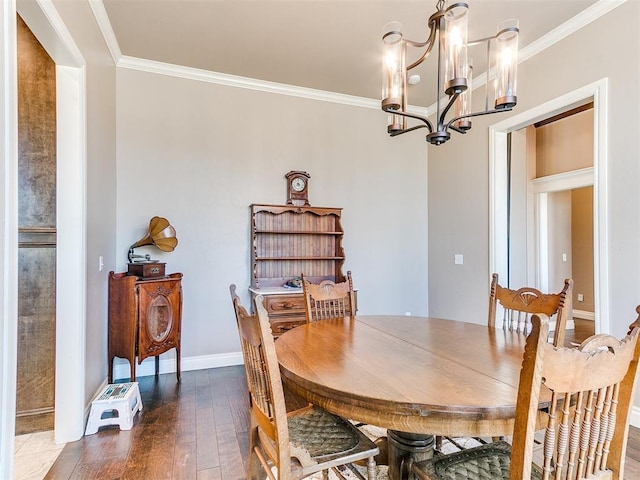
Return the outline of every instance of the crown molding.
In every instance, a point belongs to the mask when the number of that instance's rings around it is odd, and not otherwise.
[[[323,101],[367,108],[380,109],[380,100],[372,99],[303,87],[239,76],[171,64],[123,55],[117,64],[118,67],[193,80],[246,89]]]
[[[553,30],[535,40],[525,47],[519,50],[519,63],[526,61],[541,52],[592,22],[614,9],[625,3],[628,0],[599,0],[599,1],[557,27]]]
[[[115,64],[118,67],[235,87],[328,102],[373,109],[380,109],[379,100],[267,81],[182,66],[122,55],[102,0],[89,0],[90,5]],[[626,2],[628,0],[599,0],[599,1],[548,33],[520,49],[518,63],[524,62]],[[429,116],[435,112],[435,103],[428,107],[410,106],[409,111],[420,115]],[[474,78],[474,90],[486,84],[487,76],[483,73]]]
[[[112,27],[102,0],[89,0],[89,4],[92,10],[98,24],[100,30],[109,50],[113,60],[117,67],[122,55],[122,54],[116,37]]]

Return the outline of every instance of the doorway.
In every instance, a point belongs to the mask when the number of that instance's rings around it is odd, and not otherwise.
[[[5,34],[0,41],[6,55],[2,58],[3,76],[0,83],[6,103],[3,137],[5,155],[2,159],[4,184],[2,190],[5,220],[1,229],[3,233],[3,273],[6,280],[0,300],[7,315],[1,317],[0,342],[7,347],[0,352],[0,375],[3,379],[0,395],[3,428],[0,432],[0,478],[11,478],[15,423],[17,335],[16,320],[18,313],[18,175],[17,92],[15,81],[17,74],[17,43],[16,22],[18,13],[56,64],[57,134],[56,214],[57,218],[56,278],[65,280],[58,283],[55,294],[56,299],[55,410],[55,442],[63,443],[79,439],[83,433],[86,403],[85,382],[86,250],[86,102],[85,61],[62,19],[50,0],[35,2],[19,0],[14,4],[7,3],[0,16]]]
[[[519,245],[525,254],[519,257],[523,263],[520,276],[515,282],[530,285],[536,285],[542,290],[552,291],[554,287],[549,284],[548,242],[549,232],[540,231],[541,225],[549,225],[549,203],[557,208],[559,196],[555,198],[555,192],[568,192],[585,187],[592,187],[593,255],[593,311],[595,332],[609,332],[608,316],[607,257],[607,229],[599,227],[606,225],[606,104],[607,80],[599,81],[496,124],[490,128],[490,267],[503,278],[508,278],[513,271],[510,244],[510,196],[509,191],[510,165],[526,165],[524,174],[533,178],[531,162],[510,162],[508,147],[513,138],[519,138],[517,132],[544,120],[593,103],[592,141],[593,166],[557,173],[545,174],[528,184],[523,207],[527,224],[525,238]],[[540,262],[546,262],[546,273]],[[564,252],[559,251],[560,263]]]
[[[52,430],[54,426],[55,382],[56,274],[56,79],[54,63],[19,15],[17,21],[18,57],[18,235],[18,330],[16,408],[16,435]]]

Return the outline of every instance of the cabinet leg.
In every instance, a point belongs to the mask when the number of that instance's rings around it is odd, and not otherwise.
[[[130,367],[130,380],[131,382],[135,382],[135,377],[136,373],[135,366],[135,357],[129,359]]]
[[[177,373],[177,381],[180,382],[181,382],[181,377],[180,358],[180,349],[178,348],[176,348],[176,353]]]
[[[155,376],[158,376],[159,374],[159,355],[156,355],[155,358]]]

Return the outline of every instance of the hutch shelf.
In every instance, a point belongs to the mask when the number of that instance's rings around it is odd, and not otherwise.
[[[258,294],[263,295],[265,307],[269,314],[274,335],[278,336],[285,331],[305,322],[305,309],[302,288],[288,287],[286,283],[299,278],[302,272],[309,281],[316,283],[326,279],[341,282],[345,279],[342,271],[345,258],[342,246],[343,231],[341,225],[341,208],[336,208],[284,205],[262,205],[252,204],[251,209],[251,250],[252,280],[250,290],[253,299]]]

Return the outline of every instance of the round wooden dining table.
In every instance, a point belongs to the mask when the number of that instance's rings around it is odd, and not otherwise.
[[[512,434],[519,379],[526,339],[524,335],[484,325],[426,317],[382,316],[360,316],[318,321],[299,326],[281,335],[275,343],[282,377],[287,387],[310,402],[338,415],[360,422],[387,428],[397,435],[406,434],[410,443],[416,434],[428,434],[444,436],[473,436],[492,437]],[[549,396],[543,393],[541,400],[548,401]]]

